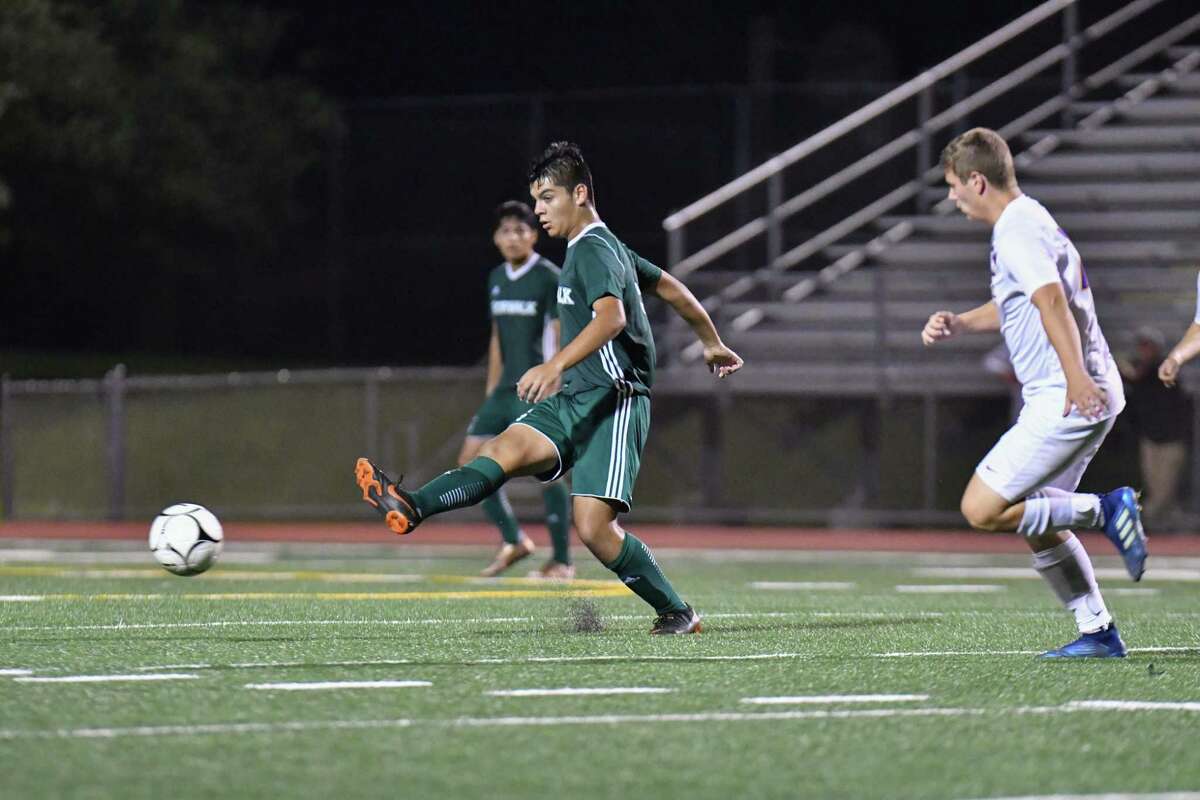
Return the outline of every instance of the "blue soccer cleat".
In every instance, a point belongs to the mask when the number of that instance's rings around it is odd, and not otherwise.
[[[1042,653],[1038,658],[1045,659],[1106,658],[1124,658],[1128,653],[1114,622],[1101,631],[1081,634],[1079,638],[1059,648]]]
[[[1134,581],[1139,581],[1144,572],[1147,555],[1146,537],[1141,520],[1141,511],[1138,493],[1130,487],[1122,487],[1100,495],[1100,502],[1104,517],[1104,533],[1122,555],[1128,572]]]

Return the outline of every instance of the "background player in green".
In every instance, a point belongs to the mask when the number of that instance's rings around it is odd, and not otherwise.
[[[529,368],[552,356],[558,350],[559,326],[556,303],[559,268],[533,250],[538,238],[536,218],[527,204],[511,200],[496,208],[493,242],[506,261],[492,269],[488,278],[489,309],[492,320],[485,401],[471,421],[457,461],[460,466],[473,460],[486,440],[501,433],[532,405],[517,398],[516,383]],[[529,576],[562,579],[575,577],[569,550],[570,514],[568,494],[562,481],[546,484],[543,495],[553,550],[552,558]],[[499,527],[504,543],[491,564],[482,571],[483,576],[495,576],[535,551],[533,541],[522,532],[502,488],[482,501],[483,512]]]
[[[406,534],[431,515],[480,502],[514,476],[533,475],[550,480],[573,467],[573,507],[576,530],[591,552],[658,613],[651,634],[693,633],[700,629],[700,616],[680,598],[645,545],[617,523],[618,512],[630,510],[633,487],[649,425],[649,392],[653,381],[654,343],[642,301],[642,291],[650,291],[668,303],[691,326],[703,344],[705,363],[721,379],[742,367],[742,359],[724,345],[704,308],[684,285],[626,248],[598,218],[591,173],[576,145],[563,142],[552,144],[530,170],[529,181],[537,215],[547,233],[570,242],[557,290],[563,347],[551,360],[527,370],[518,383],[518,397],[539,404],[499,436],[487,442],[473,461],[440,476],[414,492],[406,491],[364,457],[356,464],[356,478],[365,500],[377,509],[395,533]]]

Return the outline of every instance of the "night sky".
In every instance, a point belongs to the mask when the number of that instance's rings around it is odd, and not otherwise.
[[[1,344],[26,350],[150,354],[162,357],[236,359],[283,365],[477,363],[484,351],[488,327],[483,289],[486,272],[499,260],[490,242],[491,211],[498,202],[523,195],[527,161],[549,140],[566,137],[580,142],[594,169],[603,218],[633,247],[656,261],[665,258],[661,218],[739,173],[732,149],[731,92],[753,80],[782,86],[838,83],[825,102],[775,103],[754,135],[750,156],[754,164],[960,50],[1037,4],[1032,0],[1002,3],[924,2],[497,3],[246,0],[238,5],[285,13],[289,19],[274,55],[276,69],[300,76],[323,91],[344,116],[345,136],[336,167],[312,170],[294,189],[304,212],[285,246],[264,266],[230,248],[179,246],[193,256],[185,274],[172,262],[120,263],[130,276],[117,303],[95,303],[92,289],[35,318],[24,298],[56,282],[55,273],[104,275],[113,265],[86,262],[97,251],[83,233],[64,236],[58,262],[27,263],[17,230],[6,310],[13,324],[0,328]],[[639,87],[691,87],[698,95],[647,96],[635,101],[580,99],[580,92]],[[776,42],[772,59],[755,67],[750,45],[756,33]],[[541,128],[530,121],[532,93],[548,99]],[[139,312],[166,302],[173,325]],[[542,243],[547,256],[561,259],[562,243]]]

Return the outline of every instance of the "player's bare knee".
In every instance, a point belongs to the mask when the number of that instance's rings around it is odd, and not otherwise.
[[[965,495],[960,504],[960,510],[963,516],[971,527],[977,530],[991,532],[997,531],[1001,516],[995,513],[993,509]]]

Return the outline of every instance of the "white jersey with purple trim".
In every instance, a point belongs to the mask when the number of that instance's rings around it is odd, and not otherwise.
[[[1085,367],[1091,377],[1119,403],[1110,403],[1109,415],[1119,413],[1124,405],[1119,373],[1099,324],[1089,283],[1078,251],[1050,214],[1040,203],[1023,194],[1007,205],[993,228],[991,258],[991,292],[1000,314],[1001,330],[1026,402],[1036,397],[1054,394],[1061,400],[1067,383],[1059,359],[1044,328],[1039,310],[1030,300],[1037,289],[1056,282],[1061,285],[1080,334]]]
[[[1193,321],[1197,324],[1200,324],[1200,273],[1198,273],[1197,280],[1197,308],[1196,315]]]

